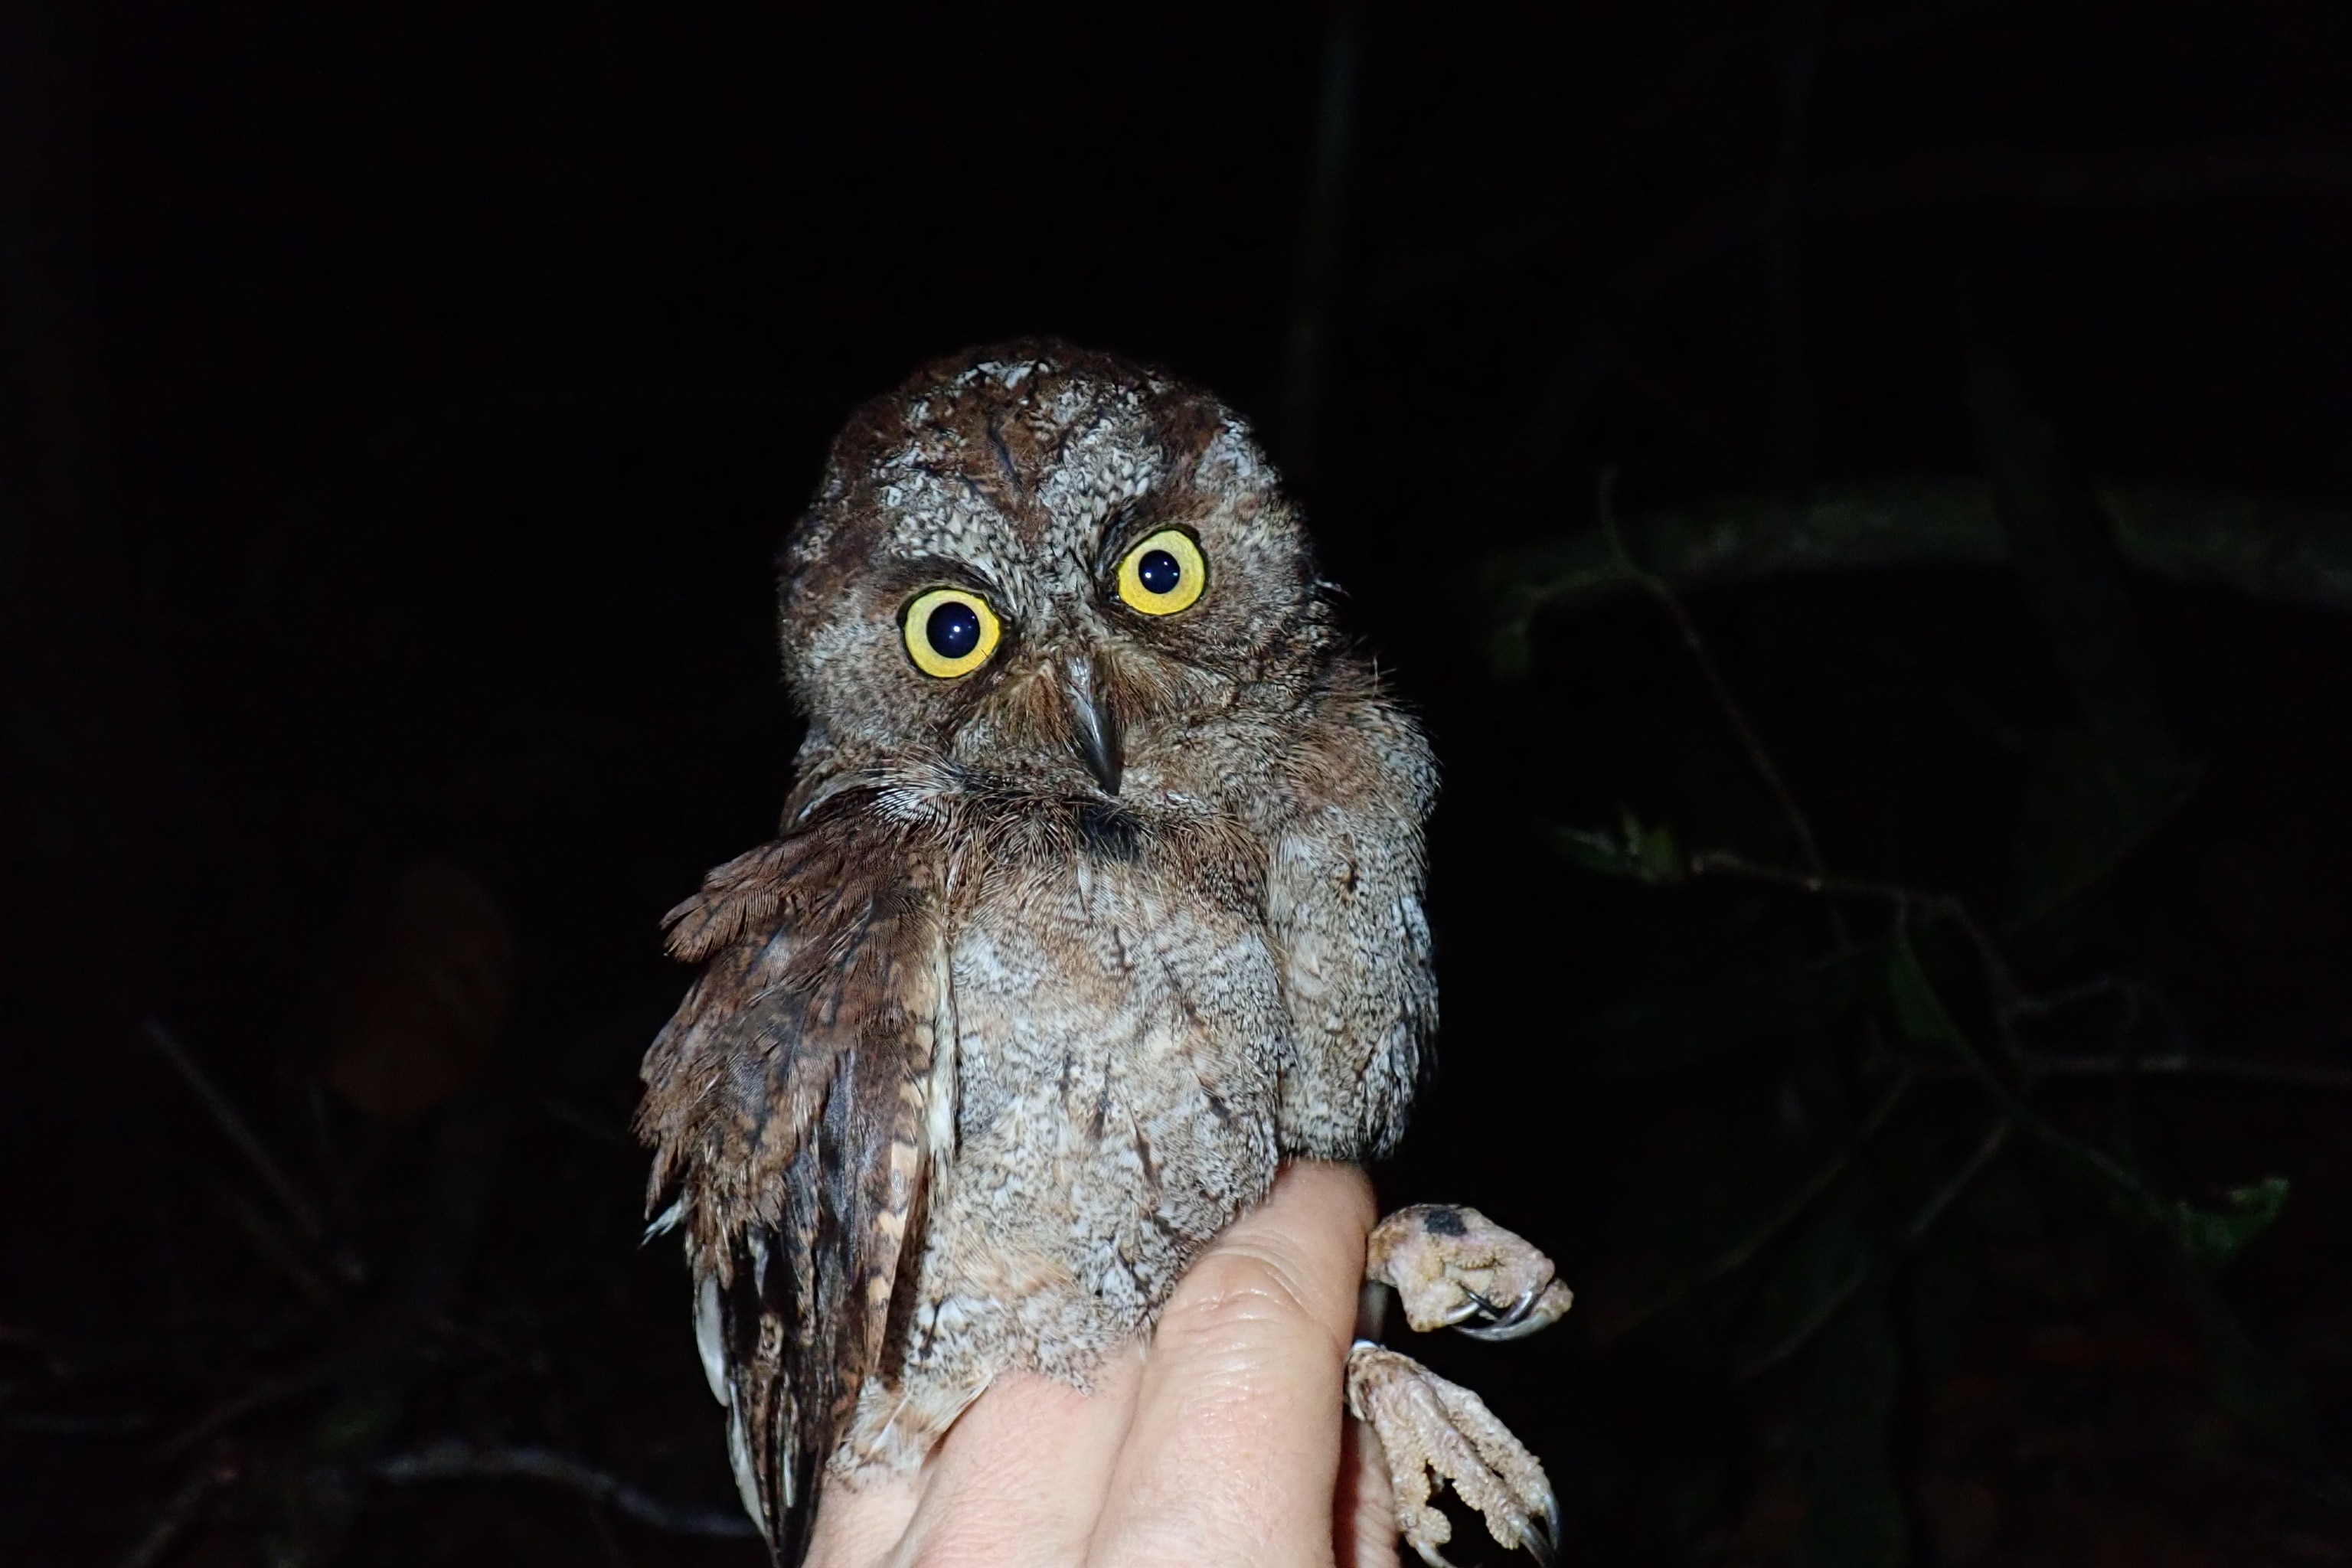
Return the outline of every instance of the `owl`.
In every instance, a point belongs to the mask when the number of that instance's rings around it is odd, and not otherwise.
[[[785,675],[808,726],[777,838],[721,867],[667,921],[672,952],[706,967],[646,1057],[640,1132],[655,1151],[648,1212],[683,1234],[694,1285],[694,1325],[745,1505],[782,1563],[797,1562],[820,1484],[908,1471],[999,1373],[1027,1369],[1083,1387],[1107,1353],[1146,1333],[1190,1262],[1268,1192],[1281,1161],[1375,1159],[1400,1137],[1435,1020],[1422,836],[1437,780],[1424,737],[1338,628],[1302,523],[1245,425],[1211,395],[1153,370],[1052,342],[1022,342],[937,362],[852,416],[782,555],[779,625]],[[1351,1353],[1349,1402],[1382,1436],[1405,1539],[1433,1561],[1448,1526],[1428,1500],[1449,1481],[1504,1542],[1546,1550],[1558,1527],[1541,1468],[1472,1394],[1370,1342]],[[1507,1337],[1552,1321],[1570,1300],[1543,1255],[1470,1209],[1422,1205],[1381,1223],[1367,1264],[1415,1322]]]

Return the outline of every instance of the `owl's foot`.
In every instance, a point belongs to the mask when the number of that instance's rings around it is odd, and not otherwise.
[[[1402,1539],[1432,1568],[1450,1568],[1439,1550],[1451,1537],[1451,1524],[1430,1502],[1435,1488],[1450,1484],[1464,1502],[1482,1514],[1494,1539],[1505,1547],[1523,1547],[1547,1568],[1556,1561],[1560,1531],[1556,1499],[1539,1463],[1473,1393],[1431,1373],[1406,1356],[1361,1341],[1350,1352],[1347,1373],[1348,1407],[1370,1426],[1380,1439],[1392,1485],[1397,1522]]]
[[[1569,1310],[1573,1293],[1555,1278],[1552,1261],[1523,1238],[1496,1226],[1473,1208],[1446,1205],[1417,1205],[1398,1211],[1377,1225],[1370,1238],[1367,1278],[1395,1289],[1412,1329],[1424,1332],[1449,1326],[1485,1341],[1515,1339],[1547,1327]]]

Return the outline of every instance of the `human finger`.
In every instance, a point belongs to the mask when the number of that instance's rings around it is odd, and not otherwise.
[[[1107,1565],[1247,1563],[1261,1568],[1330,1563],[1333,1551],[1332,1510],[1340,1455],[1344,1365],[1355,1317],[1373,1205],[1369,1181],[1354,1167],[1303,1163],[1285,1169],[1266,1204],[1237,1222],[1191,1269],[1162,1312],[1142,1374],[1138,1402],[1095,1534],[1092,1562]]]
[[[1106,1358],[1087,1393],[1032,1373],[1003,1377],[961,1416],[925,1467],[919,1500],[889,1563],[950,1563],[958,1568],[1071,1568],[1082,1562],[1137,1401],[1143,1358],[1140,1345]]]
[[[885,1562],[908,1528],[921,1497],[921,1484],[917,1477],[897,1478],[853,1486],[826,1476],[802,1568],[871,1568]]]
[[[1350,1415],[1343,1425],[1342,1447],[1334,1510],[1334,1548],[1337,1568],[1399,1568],[1400,1559],[1393,1489],[1378,1435],[1368,1423]]]
[[[1027,1373],[1002,1376],[963,1412],[913,1477],[856,1485],[827,1480],[805,1568],[866,1568],[919,1560],[954,1562],[961,1568],[984,1568],[1000,1563],[1053,1565],[1080,1561],[1115,1455],[1134,1405],[1142,1356],[1139,1345],[1106,1359],[1089,1393]]]

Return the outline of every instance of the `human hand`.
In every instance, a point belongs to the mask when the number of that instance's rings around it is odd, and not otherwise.
[[[1108,1359],[1090,1394],[1030,1373],[1000,1379],[961,1416],[912,1479],[855,1489],[828,1485],[817,1518],[807,1568],[1152,1568],[1227,1564],[1281,1568],[1393,1568],[1397,1562],[1391,1496],[1375,1439],[1344,1411],[1343,1382],[1374,1211],[1370,1182],[1352,1166],[1304,1163],[1285,1168],[1268,1202],[1236,1223],[1191,1269],[1166,1307],[1152,1342]]]

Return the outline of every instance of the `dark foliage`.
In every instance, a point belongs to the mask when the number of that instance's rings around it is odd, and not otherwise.
[[[2319,3],[1715,0],[1570,8],[889,5],[729,12],[587,3],[200,7],[23,0],[0,10],[0,1031],[11,1073],[0,1107],[0,1557],[11,1562],[757,1562],[734,1508],[672,1252],[639,1247],[635,1064],[686,981],[660,954],[658,916],[774,818],[796,734],[772,678],[770,555],[846,409],[932,353],[1034,331],[1170,362],[1263,419],[1365,632],[1430,721],[1449,780],[1433,851],[1445,1064],[1386,1190],[1472,1202],[1553,1250],[1581,1298],[1566,1326],[1518,1346],[1414,1346],[1480,1388],[1552,1466],[1584,1563],[2252,1563],[2352,1562],[2352,16]]]

